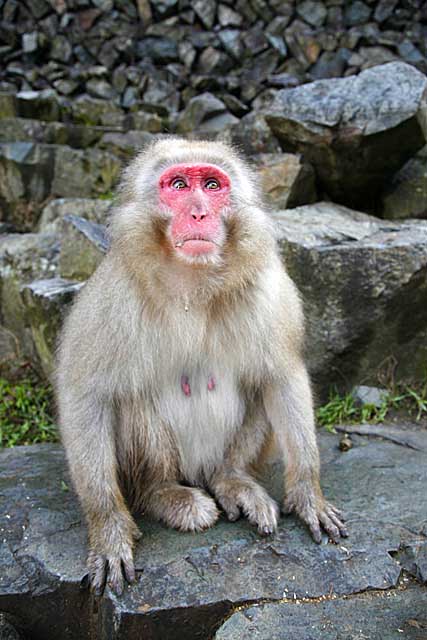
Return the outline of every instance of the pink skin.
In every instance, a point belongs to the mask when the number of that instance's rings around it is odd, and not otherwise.
[[[230,184],[230,179],[218,166],[209,164],[187,164],[183,163],[171,166],[161,174],[158,185],[160,201],[172,212],[172,217],[170,229],[171,239],[177,253],[191,258],[208,255],[216,252],[221,243],[223,230],[221,216],[224,209],[229,204]]]

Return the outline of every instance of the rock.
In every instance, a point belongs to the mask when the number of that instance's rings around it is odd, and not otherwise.
[[[362,406],[368,405],[372,405],[377,408],[381,408],[384,404],[387,399],[389,392],[385,389],[381,389],[377,387],[368,386],[364,385],[359,385],[352,390],[352,396],[356,404]]]
[[[265,114],[266,121],[285,149],[303,154],[314,167],[322,187],[337,202],[368,210],[374,207],[385,182],[419,149],[425,144],[426,134],[424,122],[427,106],[426,98],[427,78],[411,66],[401,62],[396,62],[366,70],[357,76],[341,79],[321,80],[293,89],[278,91],[275,101]]]
[[[300,156],[289,154],[262,154],[253,158],[254,162],[257,164],[263,190],[273,207],[279,209],[291,208],[315,202],[317,198],[314,169],[303,161]]]
[[[238,147],[247,155],[253,155],[261,153],[275,153],[280,151],[280,146],[278,140],[274,137],[263,116],[256,112],[251,112],[242,118],[238,123],[229,126],[220,134],[219,138]]]
[[[96,149],[79,150],[63,145],[35,144],[20,142],[9,144],[0,144],[0,203],[4,212],[4,218],[25,230],[33,229],[36,225],[41,206],[48,196],[74,197],[77,193],[80,197],[98,196],[110,192],[117,180],[121,169],[120,161],[112,154]]]
[[[145,131],[134,131],[130,130],[125,133],[108,133],[104,134],[100,142],[100,147],[103,148],[108,149],[117,156],[124,159],[128,159],[134,156],[136,152],[146,145],[154,141],[155,138],[153,134]]]
[[[24,142],[0,144],[0,204],[3,219],[11,222],[23,230],[31,230],[36,224],[41,203],[47,198],[50,192],[54,163],[54,154],[52,146],[40,145]]]
[[[55,234],[39,234],[28,233],[24,234],[11,234],[0,236],[0,288],[1,292],[0,305],[1,328],[0,333],[2,335],[0,356],[3,365],[8,353],[11,364],[25,360],[30,361],[34,367],[40,371],[41,367],[38,357],[26,312],[22,292],[22,286],[37,278],[51,278],[57,275],[59,256],[59,240]]]
[[[121,164],[117,157],[110,153],[97,149],[76,150],[66,146],[53,146],[55,154],[54,172],[50,190],[52,195],[64,197],[95,197],[110,193],[117,181],[121,171]]]
[[[157,114],[153,113],[149,113],[142,111],[133,112],[130,117],[130,129],[141,131],[145,131],[151,133],[160,133],[163,128],[163,120]]]
[[[66,36],[57,35],[53,40],[51,46],[51,58],[60,62],[67,63],[71,60],[72,54],[72,47],[69,41]]]
[[[102,125],[122,128],[125,120],[125,116],[123,112],[119,107],[115,106],[112,102],[93,98],[87,95],[82,95],[73,101],[72,106],[72,115],[75,122],[85,125]]]
[[[0,119],[6,118],[15,117],[17,109],[16,102],[15,94],[11,92],[0,91]]]
[[[22,296],[26,319],[30,329],[35,349],[42,373],[47,378],[51,377],[54,371],[55,355],[58,334],[70,305],[75,295],[82,287],[83,283],[70,281],[60,278],[52,278],[45,280],[38,280],[22,287]]]
[[[195,0],[191,3],[193,9],[203,24],[207,29],[211,29],[214,23],[216,15],[216,0]]]
[[[90,96],[106,100],[110,100],[115,97],[116,93],[113,87],[106,80],[93,78],[86,83],[86,88]]]
[[[19,632],[14,623],[13,618],[2,613],[0,613],[0,636],[1,640],[24,640],[23,635]]]
[[[154,77],[150,77],[143,95],[141,106],[143,110],[150,111],[156,113],[162,117],[166,117],[178,111],[180,103],[180,95],[173,84]]]
[[[344,12],[344,16],[346,25],[351,26],[362,24],[368,22],[372,11],[370,7],[366,4],[359,0],[354,1],[356,2],[351,2],[347,7]]]
[[[387,20],[393,13],[397,4],[398,4],[398,0],[380,0],[377,4],[374,15],[374,19],[378,22],[383,22]]]
[[[178,51],[176,42],[169,38],[146,37],[137,44],[137,55],[141,58],[150,57],[155,63],[164,64],[178,60]]]
[[[101,225],[105,225],[112,205],[112,200],[76,198],[59,198],[51,201],[43,210],[40,219],[38,228],[39,232],[46,233],[59,233],[62,223],[62,219],[68,215],[73,215]]]
[[[225,125],[229,125],[237,123],[238,119],[228,112],[224,103],[209,92],[206,92],[191,99],[184,110],[180,114],[177,121],[177,131],[180,133],[191,132],[197,130],[211,131],[216,130],[220,131]]]
[[[304,637],[306,630],[310,629],[310,640],[322,640],[336,638],[351,638],[357,628],[358,637],[372,637],[372,629],[381,629],[381,639],[391,639],[397,637],[396,632],[412,637],[412,629],[423,629],[424,623],[423,598],[419,589],[410,587],[407,591],[380,593],[376,596],[361,594],[351,599],[341,600],[334,599],[319,603],[307,598],[298,598],[293,603],[291,597],[280,604],[268,604],[258,607],[254,606],[232,615],[214,636],[215,640],[243,640],[249,637],[253,640],[299,640]]]
[[[416,221],[405,223],[391,223],[329,203],[320,203],[283,212],[276,212],[274,218],[283,258],[304,299],[308,324],[307,354],[314,381],[323,393],[334,384],[339,388],[348,388],[362,380],[375,382],[379,368],[391,357],[397,362],[396,379],[422,379],[427,355],[427,291],[425,285],[427,270],[427,223]]]
[[[218,9],[218,20],[219,24],[223,27],[237,27],[241,26],[243,20],[241,15],[225,4],[219,4]]]
[[[91,276],[101,261],[109,245],[109,242],[106,235],[105,227],[71,214],[67,214],[62,218],[60,234],[61,242],[61,248],[59,262],[59,272],[61,277],[67,280],[78,281],[85,281]]]
[[[26,33],[22,35],[22,48],[25,53],[33,53],[37,50],[38,46],[38,33],[39,32],[35,31],[30,33]]]
[[[322,2],[317,2],[313,0],[303,0],[303,2],[299,2],[296,7],[297,14],[306,22],[311,25],[315,27],[321,27],[325,21],[327,14],[327,9]]]
[[[55,121],[60,119],[60,107],[57,95],[53,90],[46,89],[42,91],[21,91],[16,94],[17,106],[17,116],[49,121]]]
[[[306,638],[308,629],[314,638],[326,639],[324,621],[330,621],[334,640],[343,629],[346,637],[361,626],[367,636],[372,635],[372,619],[377,620],[380,628],[390,632],[390,639],[397,628],[418,632],[425,617],[425,589],[415,578],[409,582],[400,581],[401,571],[398,558],[415,574],[423,575],[425,542],[422,529],[427,507],[425,453],[384,441],[359,438],[351,450],[343,454],[337,448],[340,436],[320,432],[319,439],[323,469],[323,487],[328,498],[345,509],[349,517],[350,538],[340,545],[313,543],[304,525],[291,516],[282,517],[275,537],[261,539],[245,518],[233,524],[221,518],[217,525],[204,533],[184,534],[168,529],[145,516],[139,519],[144,538],[137,544],[135,558],[139,581],[117,598],[107,589],[94,611],[92,598],[79,585],[85,572],[86,530],[76,496],[72,490],[61,446],[51,444],[0,450],[2,544],[0,556],[0,607],[8,615],[13,615],[28,638],[36,634],[46,640],[57,640],[67,628],[67,640],[107,640],[114,629],[114,640],[135,640],[143,634],[148,638],[180,638],[206,640],[217,634],[217,638]],[[269,467],[264,479],[274,496],[281,494],[280,467]],[[427,444],[426,433],[418,429]],[[52,615],[52,607],[62,615]]]
[[[427,147],[424,147],[395,174],[390,182],[386,187],[382,195],[382,200],[380,211],[381,215],[386,218],[396,219],[405,218],[427,218]]]
[[[327,51],[323,52],[310,70],[310,75],[315,79],[338,77],[342,76],[347,66],[347,62],[350,56],[350,52],[345,49],[340,49],[337,51],[331,52]]]

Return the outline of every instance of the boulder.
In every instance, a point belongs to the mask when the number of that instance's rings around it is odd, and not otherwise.
[[[382,194],[381,201],[380,212],[383,217],[392,219],[413,218],[427,218],[427,146],[425,146],[398,171],[384,190]]]
[[[45,233],[41,234],[26,233],[28,234],[10,234],[0,236],[0,320],[1,324],[0,333],[0,364],[14,366],[24,360],[29,360],[35,368],[40,370],[40,364],[31,331],[22,294],[22,287],[35,279],[55,277],[58,273],[59,251],[59,238],[54,234]]]
[[[224,102],[210,93],[206,92],[191,99],[186,107],[180,114],[177,120],[177,133],[186,133],[196,131],[209,133],[222,131],[225,126],[236,124],[240,121],[229,112]]]
[[[317,197],[314,169],[298,155],[282,153],[284,154],[261,154],[252,158],[257,166],[263,190],[270,204],[277,209],[293,208],[298,206],[315,202]]]
[[[59,122],[49,122],[25,118],[11,118],[2,118],[0,130],[0,142],[35,142],[49,144],[63,144],[79,148],[85,148],[93,145],[97,143],[105,132],[109,130],[107,127],[95,127],[79,125],[67,124]]]
[[[59,233],[61,221],[66,215],[71,214],[99,224],[106,224],[109,212],[112,205],[112,201],[108,199],[68,198],[60,198],[51,201],[43,210],[39,221],[38,230],[45,233]]]
[[[413,67],[403,62],[394,62],[369,69],[356,76],[318,81],[292,89],[282,90],[278,92],[271,106],[266,109],[265,117],[267,122],[285,150],[301,153],[314,166],[320,183],[325,192],[336,202],[368,211],[374,209],[385,182],[426,142],[427,103],[426,98],[427,78]]]
[[[217,634],[217,638],[307,639],[307,629],[313,638],[350,638],[354,628],[364,630],[360,637],[372,637],[372,620],[378,621],[384,638],[406,637],[398,635],[397,629],[408,631],[407,638],[421,636],[425,617],[425,589],[421,582],[425,573],[425,515],[427,508],[426,431],[415,428],[425,450],[414,449],[387,441],[354,437],[354,447],[344,454],[338,450],[339,436],[322,432],[319,437],[325,495],[348,514],[350,537],[338,545],[328,543],[325,535],[321,545],[314,544],[305,526],[293,516],[281,517],[276,535],[261,539],[246,519],[229,523],[223,516],[214,527],[202,533],[182,533],[168,529],[145,516],[137,518],[143,536],[136,546],[135,559],[138,581],[127,588],[120,598],[113,595],[107,586],[104,596],[96,599],[81,587],[87,549],[85,523],[65,465],[64,453],[59,445],[48,444],[0,450],[2,544],[0,548],[0,610],[12,618],[25,637],[47,640],[126,640],[167,638],[171,640],[208,640]],[[271,466],[262,479],[277,499],[281,493],[281,466]],[[324,623],[334,629],[333,635],[325,634]],[[402,581],[402,567],[407,571]]]
[[[133,157],[137,151],[159,137],[152,134],[146,131],[131,130],[124,133],[116,132],[110,132],[103,135],[99,144],[100,148],[104,148],[119,157],[124,159],[128,159]]]
[[[51,377],[54,370],[55,352],[57,344],[57,338],[66,313],[76,293],[83,287],[85,283],[58,278],[51,278],[44,280],[37,280],[23,286],[21,292],[25,313],[26,323],[31,333],[32,340],[40,367],[40,372],[47,378]]]
[[[281,253],[291,275],[302,293],[308,325],[307,355],[313,379],[321,394],[326,394],[331,384],[347,390],[360,381],[375,382],[377,371],[392,359],[397,362],[396,377],[403,379],[423,378],[427,353],[427,223],[418,220],[405,223],[392,223],[330,203],[319,203],[283,212],[275,212],[274,216]]]
[[[75,281],[84,281],[90,277],[100,263],[109,246],[109,240],[104,226],[84,219],[75,215],[67,214],[62,218],[60,234],[61,240],[61,248],[59,262],[59,272],[62,278]]]
[[[77,195],[81,197],[99,196],[106,193],[110,193],[118,178],[121,168],[120,162],[113,154],[97,149],[78,150],[64,145],[49,145],[19,142],[0,144],[0,206],[3,211],[3,219],[14,223],[23,230],[31,230],[35,228],[41,207],[49,196],[73,197]]]

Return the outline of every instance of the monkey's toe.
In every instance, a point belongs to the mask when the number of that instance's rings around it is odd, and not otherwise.
[[[105,555],[92,550],[89,554],[87,564],[89,573],[86,580],[97,597],[102,595],[107,584],[114,593],[119,596],[123,593],[125,582],[132,583],[135,579],[135,571],[131,551],[122,555],[113,554]]]
[[[204,530],[210,527],[215,523],[219,516],[219,512],[214,500],[206,493],[200,489],[191,487],[185,487],[178,484],[170,484],[157,488],[151,495],[147,508],[154,516],[163,521],[166,525],[184,532],[190,531],[194,532]]]

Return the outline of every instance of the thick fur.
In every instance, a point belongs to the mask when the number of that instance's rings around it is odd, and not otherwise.
[[[250,473],[266,448],[273,443],[286,460],[286,509],[297,511],[309,525],[316,540],[320,538],[320,523],[335,540],[346,532],[336,511],[324,501],[319,484],[319,466],[309,382],[302,359],[303,317],[299,297],[279,258],[269,218],[263,209],[254,174],[228,146],[218,143],[177,140],[153,144],[126,169],[111,227],[112,247],[105,259],[79,295],[66,322],[60,344],[57,383],[61,430],[71,473],[89,525],[89,566],[91,583],[100,593],[107,575],[113,588],[120,593],[123,583],[120,562],[126,579],[133,579],[132,544],[138,533],[128,508],[145,509],[170,526],[193,532],[211,526],[219,516],[216,503],[205,491],[209,489],[230,519],[236,519],[241,511],[264,533],[271,533],[277,525],[278,507]],[[221,251],[213,260],[185,261],[175,254],[168,240],[168,217],[158,204],[157,177],[169,166],[182,162],[216,163],[231,178],[231,205],[224,215],[225,241]],[[184,374],[191,383],[191,397],[184,395],[180,381]],[[215,376],[215,390],[207,390],[208,377]]]

